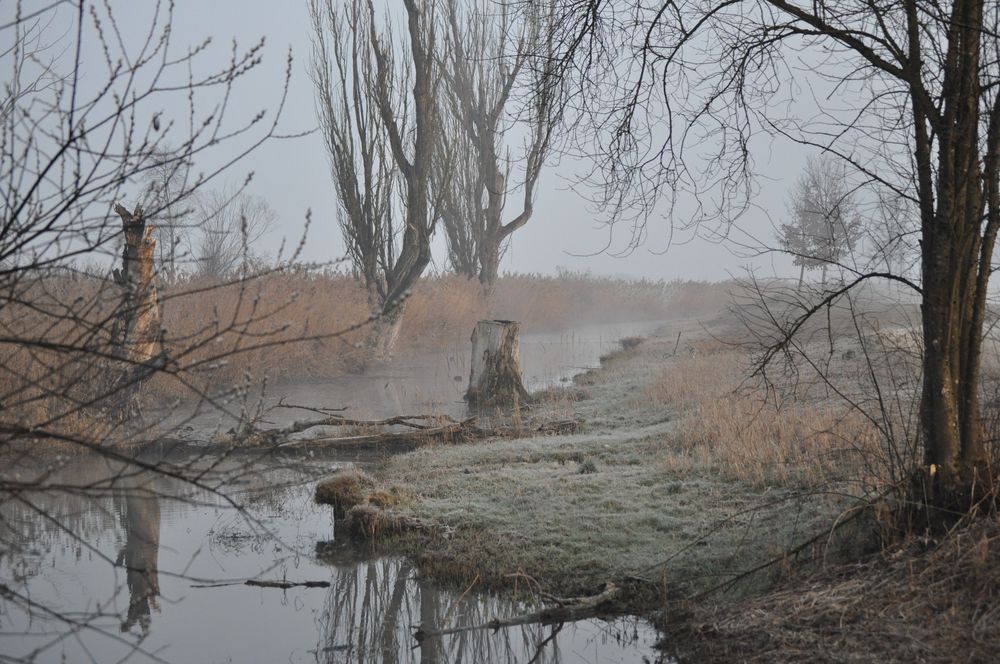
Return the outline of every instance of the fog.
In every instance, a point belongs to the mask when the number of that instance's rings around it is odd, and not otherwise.
[[[793,276],[797,271],[788,257],[769,253],[760,256],[759,248],[773,244],[774,228],[787,213],[787,193],[811,151],[790,141],[770,137],[757,141],[753,159],[758,173],[753,206],[725,240],[709,227],[685,228],[694,204],[679,199],[671,212],[669,201],[660,201],[645,222],[643,243],[632,250],[633,222],[625,219],[610,227],[605,214],[590,202],[598,192],[581,178],[593,164],[557,150],[540,178],[532,221],[513,235],[501,265],[501,271],[552,274],[564,269],[602,275],[673,279],[720,280],[752,267],[765,275]],[[324,143],[318,134],[313,85],[309,75],[311,29],[306,2],[177,1],[173,23],[172,48],[177,54],[212,37],[201,66],[229,60],[234,42],[245,50],[264,37],[263,60],[234,91],[228,112],[232,123],[245,121],[261,110],[274,111],[280,101],[289,51],[293,58],[287,98],[278,132],[289,137],[267,142],[209,185],[218,188],[253,175],[248,191],[267,200],[277,213],[278,221],[258,248],[273,258],[282,246],[297,245],[304,231],[307,209],[313,214],[301,260],[325,264],[344,255],[344,244],[336,219],[336,202]],[[153,9],[119,1],[111,4],[127,44],[145,37]],[[96,42],[83,46],[83,71],[99,81],[105,68]],[[432,271],[448,270],[444,233],[439,230],[434,236]],[[74,11],[70,5],[60,8],[58,21],[72,20]],[[183,119],[186,107],[164,108],[165,115]],[[195,164],[195,171],[209,171],[215,164],[204,160]],[[797,114],[810,113],[812,103],[798,103]],[[25,14],[44,2],[25,3]],[[14,7],[6,2],[1,13],[9,15]],[[73,36],[67,24],[65,38]],[[63,61],[72,54],[63,50]]]

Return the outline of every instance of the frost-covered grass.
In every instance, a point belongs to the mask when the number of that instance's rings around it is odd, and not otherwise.
[[[588,423],[581,434],[426,448],[387,460],[377,473],[378,480],[417,497],[404,508],[406,513],[453,527],[450,538],[410,534],[396,543],[419,559],[423,572],[462,585],[510,589],[530,577],[551,593],[574,594],[598,590],[606,580],[634,582],[647,592],[641,597],[653,602],[666,593],[684,594],[713,585],[727,574],[755,565],[824,528],[844,506],[844,498],[826,495],[796,483],[770,482],[722,471],[709,452],[692,456],[691,447],[677,437],[685,426],[683,408],[649,396],[650,388],[674,362],[676,328],[664,330],[661,337],[607,358],[603,367],[576,378],[588,397],[568,404]]]

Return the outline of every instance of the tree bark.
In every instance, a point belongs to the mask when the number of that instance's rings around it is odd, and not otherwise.
[[[142,208],[137,206],[132,213],[117,203],[114,210],[122,220],[124,241],[121,269],[114,269],[113,276],[115,283],[123,289],[123,296],[112,327],[112,354],[120,359],[110,371],[110,388],[107,393],[115,404],[118,417],[124,421],[138,414],[140,385],[152,367],[153,360],[159,355],[161,319],[155,282],[155,265],[154,260],[156,245],[153,235],[154,227],[147,224]]]
[[[985,301],[998,219],[995,191],[998,108],[993,108],[985,157],[980,163],[981,86],[979,81],[981,25],[983,8],[981,0],[959,0],[952,8],[943,78],[943,108],[939,111],[929,109],[917,94],[912,99],[915,117],[915,154],[921,191],[922,269],[923,284],[922,315],[924,338],[924,369],[921,416],[924,449],[923,500],[930,505],[942,508],[942,515],[967,513],[992,488],[985,485],[988,479],[979,402],[981,355]],[[911,58],[919,45],[919,24],[915,8],[909,11]],[[938,136],[936,151],[929,135]]]
[[[514,321],[496,320],[484,320],[478,322],[472,334],[472,354],[469,386],[465,398],[470,405],[512,407],[518,407],[528,396],[522,382],[519,352],[519,323]]]
[[[404,303],[400,303],[387,311],[383,311],[373,323],[372,332],[369,343],[372,358],[377,362],[383,363],[388,362],[392,359],[394,350],[400,335],[403,319]]]

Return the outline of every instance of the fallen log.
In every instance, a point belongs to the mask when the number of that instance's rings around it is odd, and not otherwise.
[[[504,426],[484,427],[477,424],[477,417],[459,421],[452,420],[443,426],[422,428],[404,432],[384,432],[351,436],[331,437],[320,437],[282,442],[274,445],[280,449],[372,445],[407,444],[419,445],[434,442],[467,442],[492,438],[518,438],[534,435],[566,435],[579,431],[583,424],[583,420],[573,419],[565,419],[545,421],[522,427]]]
[[[189,587],[196,588],[210,588],[225,587],[241,585],[256,587],[268,588],[289,589],[298,587],[311,588],[326,588],[330,587],[331,583],[327,581],[312,581],[296,582],[249,579],[242,582],[228,582],[212,584],[194,584]]]
[[[244,585],[258,587],[288,589],[297,587],[314,588],[326,588],[330,587],[331,583],[327,581],[310,581],[298,582],[276,581],[258,580],[250,579],[244,582]]]
[[[383,432],[350,436],[321,437],[288,441],[275,444],[278,448],[323,447],[350,446],[380,444],[417,444],[442,441],[461,442],[488,437],[486,431],[475,425],[475,418],[458,422],[448,418],[449,422],[443,425],[435,427],[416,428],[412,431],[398,432]],[[271,440],[280,439],[284,434],[274,435],[266,434]],[[377,426],[382,423],[372,422],[365,425],[360,424],[355,426]]]
[[[560,600],[557,605],[538,611],[503,619],[497,618],[477,625],[463,626],[438,630],[425,630],[420,626],[413,627],[414,631],[413,636],[418,643],[431,638],[484,629],[497,630],[503,628],[534,623],[549,624],[568,622],[596,616],[610,604],[621,596],[621,588],[609,581],[602,592],[597,595]]]

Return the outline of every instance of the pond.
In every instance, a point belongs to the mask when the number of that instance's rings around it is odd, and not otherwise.
[[[173,426],[189,427],[198,438],[233,427],[242,411],[254,412],[261,406],[266,410],[280,401],[301,406],[327,408],[345,408],[342,415],[355,419],[380,419],[403,414],[440,414],[461,418],[467,415],[463,396],[468,386],[471,343],[467,342],[441,351],[397,358],[386,366],[374,367],[362,374],[349,374],[322,381],[261,386],[251,390],[245,400],[233,399],[226,406],[226,413],[221,415],[215,405],[201,404],[189,409],[178,409],[166,415]],[[521,363],[524,385],[530,392],[563,384],[576,374],[598,365],[601,356],[619,348],[621,338],[650,335],[662,324],[655,322],[588,324],[559,332],[523,333],[520,340]],[[266,411],[267,421],[283,426],[303,417],[302,411],[281,409]]]
[[[640,619],[588,620],[562,625],[531,624],[497,630],[473,629],[416,642],[412,635],[416,626],[428,631],[474,626],[525,613],[533,608],[507,597],[442,589],[422,578],[406,558],[373,556],[364,544],[336,539],[332,510],[312,502],[314,482],[346,464],[367,464],[371,457],[255,458],[250,457],[206,458],[144,458],[166,474],[95,458],[63,460],[46,469],[26,467],[4,471],[44,488],[20,493],[0,507],[0,658],[46,662],[166,661],[171,662],[622,662],[659,661],[656,630]],[[608,334],[607,341],[573,335],[560,342],[555,338],[522,341],[526,366],[537,342],[542,358],[558,352],[565,364],[541,363],[532,386],[555,381],[593,363],[615,344]],[[321,582],[318,587],[250,587],[246,580]],[[299,395],[325,405],[345,394],[342,387],[323,394]],[[443,405],[462,393],[454,388],[434,396]],[[420,408],[416,398],[401,398],[403,410]],[[369,412],[377,416],[385,401]],[[413,366],[429,368],[431,360]]]

